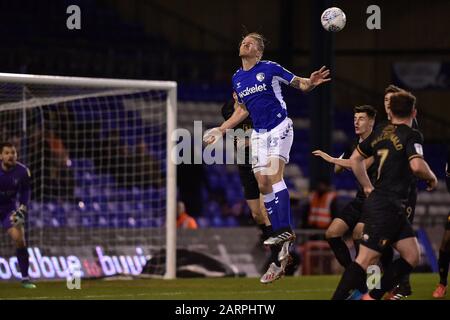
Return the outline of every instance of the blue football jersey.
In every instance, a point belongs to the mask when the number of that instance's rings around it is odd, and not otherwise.
[[[271,61],[260,61],[248,71],[244,71],[241,67],[232,77],[233,90],[237,93],[239,103],[244,103],[249,113],[254,125],[254,129],[258,131],[263,130],[271,130],[283,121],[287,116],[287,108],[282,96],[280,82],[288,84],[292,81],[295,75],[276,63]]]

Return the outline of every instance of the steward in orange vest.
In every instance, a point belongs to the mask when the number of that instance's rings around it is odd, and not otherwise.
[[[308,218],[308,224],[310,227],[322,229],[327,229],[331,222],[333,217],[334,212],[334,203],[336,199],[337,195],[335,191],[328,190],[328,186],[326,186],[327,191],[323,186],[319,186],[318,190],[311,193],[310,196],[310,208]]]
[[[179,201],[178,203],[177,214],[177,228],[190,229],[197,229],[198,227],[197,223],[194,218],[189,215],[186,211],[185,206],[183,202]]]

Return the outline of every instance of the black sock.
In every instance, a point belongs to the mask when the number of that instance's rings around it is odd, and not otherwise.
[[[353,289],[363,288],[367,278],[366,272],[359,264],[355,262],[351,262],[346,269],[331,300],[344,300],[348,298],[351,293]]]
[[[271,225],[267,226],[263,224],[259,224],[261,225],[257,225],[262,232],[262,236],[263,241],[269,238],[273,234],[273,230]],[[273,262],[279,267],[281,264],[278,259],[278,254],[280,250],[281,249],[277,246],[270,246],[270,252],[271,250],[270,258],[270,262]]]
[[[280,261],[278,259],[278,254],[280,250],[280,247],[278,246],[270,246],[271,254],[271,261],[275,263],[279,268],[281,265]]]
[[[411,288],[410,281],[410,273],[409,273],[405,275],[400,279],[400,284],[399,282],[400,287],[405,288],[403,289]]]
[[[439,257],[438,261],[440,280],[440,284],[444,285],[445,286],[447,285],[447,281],[449,270],[450,256],[450,252],[449,252],[441,250],[439,252]]]
[[[401,278],[408,274],[412,272],[413,268],[407,261],[401,258],[393,262],[391,266],[385,271],[381,279],[380,284],[380,289],[375,289],[370,292],[370,296],[375,299],[380,300],[386,292],[391,290],[400,282]]]
[[[16,250],[16,254],[18,261],[20,269],[22,276],[22,278],[28,278],[29,260],[29,256],[27,248],[26,247],[24,248],[19,248]]]
[[[393,262],[394,252],[393,253],[393,248],[389,246],[387,246],[383,251],[381,255],[380,260],[383,270],[383,274],[385,271],[389,269]]]
[[[271,225],[267,226],[264,224],[259,224],[258,227],[261,231],[262,232],[262,236],[263,240],[265,240],[269,238],[272,235],[273,231],[273,230]]]
[[[353,240],[355,251],[355,260],[358,255],[359,253],[359,251],[361,241],[361,239],[355,239]]]
[[[342,237],[336,237],[332,238],[328,238],[327,240],[331,248],[334,253],[336,258],[341,265],[345,268],[349,267],[348,266],[352,261],[351,256],[349,250],[347,246],[343,240]]]

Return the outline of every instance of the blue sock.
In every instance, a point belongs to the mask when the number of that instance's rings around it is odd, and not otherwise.
[[[278,214],[278,206],[276,202],[275,194],[273,192],[262,196],[264,197],[264,204],[267,211],[268,217],[271,223],[273,232],[274,231],[276,231],[281,228],[279,227]]]
[[[272,186],[275,196],[278,201],[278,218],[279,228],[292,228],[291,222],[290,199],[288,189],[283,179]]]

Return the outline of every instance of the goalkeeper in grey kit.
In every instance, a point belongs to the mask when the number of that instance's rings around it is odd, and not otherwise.
[[[24,165],[17,161],[17,152],[15,146],[10,143],[6,142],[0,145],[0,216],[2,225],[16,245],[16,253],[22,277],[22,287],[30,289],[37,287],[29,280],[28,274],[29,262],[29,257],[25,239],[24,223],[31,192],[30,183],[31,177],[30,170]],[[16,200],[18,200],[19,205],[16,209]]]

